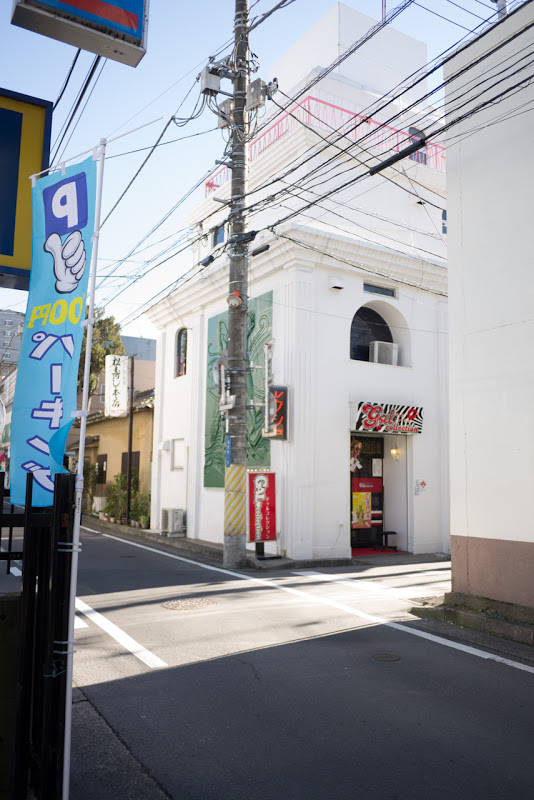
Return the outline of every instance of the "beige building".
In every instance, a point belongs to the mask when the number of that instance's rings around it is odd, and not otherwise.
[[[101,410],[89,414],[87,421],[85,463],[96,465],[96,486],[93,497],[106,497],[117,475],[126,472],[127,464],[129,416],[119,417],[106,417]],[[152,448],[154,397],[154,390],[143,392],[138,392],[134,400],[132,444],[132,468],[138,471],[138,489],[140,493],[150,492]],[[79,447],[79,439],[70,445],[70,450],[74,451],[76,460]]]

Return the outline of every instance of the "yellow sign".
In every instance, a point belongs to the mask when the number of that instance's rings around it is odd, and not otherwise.
[[[18,289],[28,289],[31,261],[32,221],[30,176],[47,168],[49,164],[50,136],[52,112],[52,103],[0,88],[0,164],[2,179],[0,190],[0,286]]]
[[[371,492],[352,492],[352,527],[357,528],[370,528],[372,519],[371,508]]]

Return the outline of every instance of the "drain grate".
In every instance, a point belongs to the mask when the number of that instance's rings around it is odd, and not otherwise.
[[[180,598],[178,599],[170,600],[163,603],[161,607],[172,610],[196,610],[215,605],[213,600],[206,598]]]
[[[384,662],[394,662],[400,660],[400,656],[396,654],[390,653],[378,653],[373,655],[373,659]]]

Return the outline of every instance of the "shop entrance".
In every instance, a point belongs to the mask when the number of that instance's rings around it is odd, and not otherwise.
[[[384,437],[377,437],[351,436],[350,466],[351,494],[351,548],[362,548],[375,547],[381,543],[381,537],[376,534],[384,530],[384,498],[383,475]]]

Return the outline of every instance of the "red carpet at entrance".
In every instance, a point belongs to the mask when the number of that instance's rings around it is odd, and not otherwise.
[[[352,548],[352,557],[355,557],[367,555],[385,555],[393,553],[403,553],[403,551],[398,550],[396,551],[391,548],[387,548],[383,550],[378,546],[375,550],[371,547],[364,547],[362,548]]]

